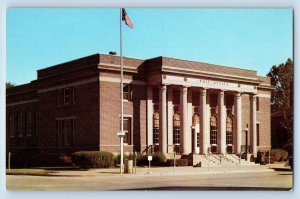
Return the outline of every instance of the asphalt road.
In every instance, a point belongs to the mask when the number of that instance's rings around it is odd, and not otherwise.
[[[290,190],[292,187],[292,182],[293,176],[291,171],[276,171],[274,172],[240,173],[229,173],[181,175],[177,174],[160,176],[158,175],[128,175],[112,174],[110,173],[106,174],[102,173],[98,175],[84,176],[35,176],[7,175],[6,179],[7,183],[7,189],[12,190]]]

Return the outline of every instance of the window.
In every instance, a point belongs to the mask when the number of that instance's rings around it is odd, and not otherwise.
[[[27,136],[31,136],[32,134],[32,126],[33,128],[32,123],[33,125],[32,120],[32,113],[28,110],[26,113],[26,132]]]
[[[73,146],[73,136],[75,128],[75,119],[61,119],[56,121],[57,131],[57,136],[58,146],[69,147],[69,146]]]
[[[69,104],[71,100],[71,89],[69,88],[65,88],[64,91],[64,104]]]
[[[57,93],[56,92],[57,98],[57,106],[65,105],[70,104],[74,104],[75,102],[75,88],[73,87],[68,87],[66,88],[61,88],[56,91]]]
[[[33,134],[36,136],[38,133],[37,129],[39,128],[37,128],[38,120],[38,114],[36,110],[33,112]]]
[[[180,143],[180,117],[179,113],[175,113],[173,117],[173,144],[179,145]]]
[[[256,111],[259,111],[259,97],[256,97]]]
[[[123,87],[123,99],[126,100],[130,100],[131,98],[131,89],[130,84],[124,84]]]
[[[260,137],[260,133],[259,129],[260,131],[259,127],[259,123],[257,123],[256,126],[257,140],[257,146],[261,145],[260,144],[259,142],[260,138],[259,135]]]
[[[14,118],[13,125],[13,136],[18,136],[18,128],[19,124],[18,126],[19,120],[18,122],[19,118],[19,115],[18,117],[19,113],[17,112],[18,113],[14,114],[13,120]]]
[[[215,115],[212,115],[210,121],[210,144],[216,145],[217,143],[217,119]]]
[[[159,143],[159,113],[157,112],[156,111],[153,115],[153,143],[154,145],[158,145]]]
[[[18,129],[17,127],[18,137],[23,137],[23,120],[22,122],[23,115],[21,111],[19,114],[17,114],[18,119],[17,120]]]
[[[197,132],[197,147],[200,147],[200,142],[199,144],[200,140],[200,134],[201,133]]]
[[[131,143],[131,118],[124,118],[123,121],[123,128],[125,135],[123,141],[123,143],[130,145]]]
[[[13,113],[9,113],[8,120],[9,120],[8,123],[9,124],[7,128],[9,132],[10,137],[15,137],[14,122],[14,114]]]
[[[196,137],[197,147],[200,147],[200,143],[199,145],[200,139],[200,133],[198,132],[200,120],[199,114],[197,113],[196,112],[193,116],[192,121],[193,127],[194,125],[194,129],[193,131],[197,133]]]
[[[227,116],[226,121],[226,142],[227,146],[228,144],[232,145],[233,143],[233,121],[231,117],[229,116]]]

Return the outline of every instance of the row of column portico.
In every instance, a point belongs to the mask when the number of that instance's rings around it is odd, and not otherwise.
[[[173,110],[171,94],[168,93],[168,85],[161,85],[159,91],[159,151],[166,154],[172,152],[169,147],[174,143],[168,143],[173,140],[172,135],[172,126]],[[190,127],[188,124],[188,114],[193,114],[188,112],[188,87],[180,86],[180,129],[181,133],[180,136],[181,154],[189,154],[194,152],[191,142],[191,132]],[[210,145],[210,110],[209,99],[206,88],[199,88],[200,94],[200,109],[199,113],[200,117],[200,154],[206,154]],[[226,106],[224,102],[224,90],[219,90],[218,93],[218,147],[220,153],[225,154],[226,152]],[[242,104],[241,93],[237,92],[236,91],[234,101],[234,132],[236,135],[236,140],[234,140],[234,153],[241,153],[242,135]],[[153,128],[153,114],[152,87],[148,86],[147,107],[147,144],[148,146],[153,144],[153,134],[152,136]],[[252,150],[253,154],[256,154],[256,109],[255,107],[256,103],[255,99],[256,99],[255,95],[250,95],[250,129]]]

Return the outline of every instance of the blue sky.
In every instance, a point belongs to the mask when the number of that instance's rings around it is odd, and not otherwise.
[[[166,9],[141,9],[134,8],[126,10],[136,25],[134,29],[123,26],[123,56],[145,59],[159,56],[163,56],[243,68],[257,70],[259,75],[265,75],[273,65],[282,63],[293,56],[293,36],[292,9]],[[60,63],[97,53],[102,53],[106,54],[110,51],[116,51],[119,55],[119,9],[100,8],[96,9],[69,9],[63,8],[57,9],[41,9],[9,8],[7,12],[7,81],[17,84],[27,83],[36,78],[36,70]]]

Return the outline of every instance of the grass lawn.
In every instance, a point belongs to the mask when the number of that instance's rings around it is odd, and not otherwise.
[[[9,169],[11,170],[6,169],[6,175],[24,175],[41,176],[47,176],[51,174],[51,173],[55,173],[57,172],[51,171],[50,171],[43,169]]]

